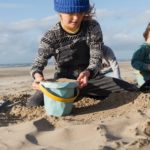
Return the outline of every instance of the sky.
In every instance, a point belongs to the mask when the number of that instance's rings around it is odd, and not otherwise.
[[[51,27],[56,24],[59,19],[57,12],[53,8],[53,0],[0,0],[0,64],[5,64],[28,63],[32,63],[37,53],[39,43],[41,38],[46,31]],[[130,60],[135,50],[137,50],[144,41],[144,39],[142,35],[149,21],[150,17],[150,1],[148,0],[90,0],[91,4],[95,4],[96,13],[95,18],[100,24],[103,34],[104,39],[104,43],[108,46],[112,48],[118,60]]]

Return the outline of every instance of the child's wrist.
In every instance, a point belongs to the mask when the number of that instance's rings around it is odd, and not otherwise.
[[[90,72],[87,68],[85,71],[86,76],[89,78],[91,73]]]

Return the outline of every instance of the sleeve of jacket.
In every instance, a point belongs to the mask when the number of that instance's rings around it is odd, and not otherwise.
[[[53,32],[49,31],[47,32],[46,32],[44,36],[41,39],[38,50],[37,56],[36,56],[31,68],[31,75],[34,79],[34,74],[37,72],[43,75],[43,71],[48,62],[48,59],[52,58],[50,57],[53,56],[54,52],[53,43],[53,39],[55,39],[54,36]]]
[[[96,73],[99,69],[100,65],[100,61],[102,57],[102,47],[101,49],[103,42],[103,37],[102,33],[101,28],[98,22],[94,20],[92,20],[89,26],[89,40],[88,42],[90,50],[90,54],[89,67],[88,65],[87,70],[88,70],[92,73],[90,74],[95,74],[95,71]]]
[[[145,56],[145,52],[143,48],[141,48],[137,50],[133,55],[132,60],[131,58],[131,63],[132,67],[136,69],[137,70],[142,71],[146,71],[148,66],[149,65],[143,62],[145,61],[143,61]]]
[[[117,78],[121,78],[120,75],[120,70],[119,65],[115,56],[114,52],[109,48],[106,50],[108,50],[107,53],[107,57],[106,55],[108,62],[109,60],[109,63],[113,71],[113,77]]]

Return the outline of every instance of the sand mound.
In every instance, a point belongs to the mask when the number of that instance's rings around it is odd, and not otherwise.
[[[32,121],[34,126],[41,132],[47,131],[47,133],[39,135],[39,131],[27,131],[29,132],[26,136],[26,140],[31,143],[37,144],[44,145],[52,149],[60,148],[69,150],[74,144],[72,143],[78,143],[79,145],[76,149],[91,149],[95,148],[104,149],[144,149],[149,148],[150,138],[150,118],[149,120],[150,113],[149,109],[150,105],[150,94],[136,93],[138,94],[130,93],[122,93],[118,94],[113,94],[105,100],[97,100],[89,98],[83,98],[74,104],[74,108],[71,114],[72,115],[60,117],[47,116],[43,107],[35,107],[29,108],[25,107],[25,100],[31,95],[9,95],[9,99],[13,102],[20,102],[10,108],[6,109],[3,112],[1,118],[3,118],[0,124],[2,126],[13,124],[18,124],[10,128],[20,126],[24,128],[25,122]],[[84,141],[86,143],[90,142],[91,139],[93,141],[91,145],[83,145]],[[44,141],[41,139],[46,139],[48,135],[49,142]],[[57,141],[60,141],[58,145],[56,146]],[[69,139],[70,144],[66,142],[68,142],[68,135]],[[49,137],[49,132],[51,133]],[[24,124],[21,124],[22,121]]]

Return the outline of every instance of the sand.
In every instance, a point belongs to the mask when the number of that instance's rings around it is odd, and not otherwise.
[[[104,100],[98,100],[85,97],[74,103],[74,107],[70,115],[61,117],[48,116],[43,107],[37,107],[27,108],[25,105],[27,98],[31,96],[34,92],[31,87],[32,79],[29,74],[30,67],[19,67],[17,68],[0,68],[0,100],[8,100],[14,104],[10,107],[0,111],[0,150],[24,150],[28,149],[37,150],[117,150],[146,150],[150,149],[150,94],[148,93],[127,93],[113,94]],[[120,64],[122,78],[127,81],[132,83],[136,83],[134,71],[131,67],[129,62],[124,62]],[[54,68],[48,66],[45,72],[46,76],[51,78],[53,75]]]

